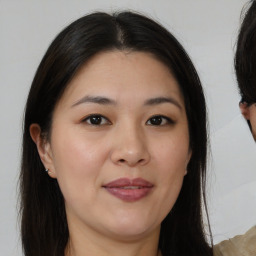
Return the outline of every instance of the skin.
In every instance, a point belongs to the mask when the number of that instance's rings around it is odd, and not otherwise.
[[[31,136],[37,145],[39,154],[45,167],[50,170],[49,175],[57,179],[65,199],[65,203],[70,236],[69,244],[66,251],[66,255],[78,256],[93,255],[131,256],[140,255],[155,256],[161,254],[158,250],[158,243],[161,222],[171,210],[180,192],[190,157],[188,125],[183,98],[177,82],[167,67],[148,53],[134,52],[110,51],[96,55],[80,69],[68,86],[54,110],[50,141],[46,141],[40,137],[40,127],[36,124],[31,125],[30,130]],[[123,177],[132,179],[140,177],[152,183],[154,187],[147,196],[137,201],[128,202],[114,196],[105,189],[102,185]],[[98,125],[92,124],[96,120],[87,116],[98,113]],[[95,97],[103,97],[109,99],[95,102]],[[159,100],[148,101],[155,98]],[[157,121],[153,117],[158,116]]]
[[[256,103],[249,105],[246,103],[240,103],[239,105],[241,112],[246,120],[250,121],[250,122],[252,129],[252,134],[255,141],[256,141]]]

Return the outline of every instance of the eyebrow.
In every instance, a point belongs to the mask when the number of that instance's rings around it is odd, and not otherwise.
[[[155,98],[149,99],[145,101],[145,105],[151,105],[149,106],[156,105],[166,103],[170,103],[174,105],[180,109],[182,109],[182,107],[174,98],[170,97],[157,97]]]
[[[86,96],[82,98],[73,104],[72,107],[79,105],[83,103],[94,103],[102,105],[114,105],[117,103],[113,100],[105,97],[97,96]]]
[[[117,104],[116,101],[105,97],[99,96],[85,96],[73,104],[72,107],[85,103],[94,103],[102,105],[115,105]],[[174,105],[180,109],[182,109],[181,105],[175,99],[171,97],[155,97],[157,98],[152,98],[145,101],[144,104],[144,105],[148,106],[152,106],[161,104],[165,103],[169,103]]]

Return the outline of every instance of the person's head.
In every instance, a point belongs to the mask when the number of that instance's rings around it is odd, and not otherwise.
[[[31,87],[25,111],[21,184],[22,239],[25,256],[40,255],[63,255],[69,239],[79,224],[113,239],[128,240],[138,239],[160,230],[159,248],[165,256],[171,253],[197,255],[212,255],[205,238],[202,217],[202,207],[205,203],[205,175],[207,152],[207,132],[205,99],[198,75],[189,57],[174,36],[157,23],[141,15],[129,12],[123,12],[112,15],[101,13],[94,13],[83,17],[74,22],[62,31],[51,44],[39,66]]]
[[[248,122],[250,128],[252,132],[254,138],[256,141],[256,1],[251,1],[249,7],[246,12],[241,26],[238,38],[236,51],[235,58],[235,68],[237,79],[238,84],[241,96],[240,108],[243,115]]]

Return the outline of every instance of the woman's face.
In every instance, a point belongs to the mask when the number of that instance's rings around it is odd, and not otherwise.
[[[57,179],[64,197],[69,228],[85,230],[87,234],[91,233],[128,240],[154,234],[159,234],[160,224],[172,208],[179,194],[190,157],[188,125],[183,99],[177,82],[166,66],[149,54],[140,52],[129,52],[112,51],[99,54],[82,67],[70,83],[54,110],[50,141],[45,144],[47,160],[43,160],[46,168],[50,169],[52,177]]]

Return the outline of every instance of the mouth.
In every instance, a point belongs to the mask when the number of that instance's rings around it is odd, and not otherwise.
[[[153,184],[141,178],[131,179],[126,178],[122,178],[113,181],[102,186],[110,193],[110,194],[124,201],[131,202],[133,202],[141,199],[147,196],[149,193],[154,188]]]

